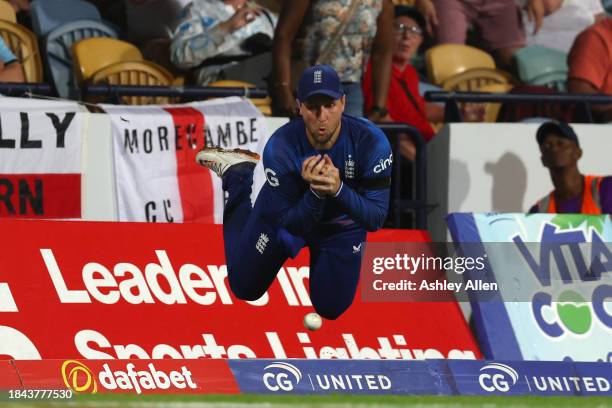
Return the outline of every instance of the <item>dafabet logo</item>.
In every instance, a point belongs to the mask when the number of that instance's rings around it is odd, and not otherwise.
[[[156,368],[153,363],[148,363],[145,370],[136,370],[135,363],[127,363],[124,370],[112,370],[107,362],[103,364],[97,375],[86,365],[76,360],[67,360],[61,365],[62,376],[65,385],[76,393],[95,393],[102,389],[111,391],[118,390],[134,391],[138,394],[153,390],[167,390],[171,388],[179,389],[198,389],[197,385],[192,378],[192,373],[183,365],[179,370],[172,370],[167,373]]]
[[[62,364],[61,371],[63,380],[65,385],[76,393],[96,393],[98,386],[97,382],[91,370],[85,365],[75,360],[67,360]]]

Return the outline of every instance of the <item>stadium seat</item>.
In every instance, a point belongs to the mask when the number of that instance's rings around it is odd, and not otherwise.
[[[43,82],[43,75],[42,64],[36,36],[28,29],[18,24],[7,21],[0,20],[0,34],[3,38],[6,44],[20,61],[23,67],[26,82],[37,83]]]
[[[17,22],[15,9],[13,7],[9,2],[4,0],[0,0],[0,20],[8,21],[11,22],[15,23]]]
[[[101,21],[101,16],[95,5],[83,0],[35,0],[30,5],[30,11],[33,31],[41,38],[56,28],[63,24],[77,20],[86,20]]]
[[[459,73],[448,78],[442,83],[442,88],[448,91],[474,91],[486,85],[495,84],[509,84],[515,82],[511,75],[501,70],[493,68],[475,68]]]
[[[89,82],[93,84],[126,85],[159,86],[168,86],[172,85],[174,79],[171,73],[161,66],[148,61],[143,60],[141,61],[136,61],[118,62],[102,68],[91,75]],[[136,105],[159,104],[165,104],[169,103],[168,97],[129,96],[124,96],[120,98],[123,104]]]
[[[46,65],[49,71],[49,77],[53,82],[59,96],[63,98],[77,98],[78,94],[73,73],[73,61],[71,49],[74,43],[87,38],[98,37],[107,37],[116,38],[118,35],[115,30],[101,22],[89,20],[79,20],[64,24],[56,28],[45,37],[44,42],[44,58],[47,63]]]
[[[567,54],[557,50],[536,45],[523,48],[517,51],[514,55],[520,79],[527,84],[544,86],[562,91],[566,91],[566,83],[568,71],[567,58]]]
[[[209,84],[209,86],[214,87],[230,87],[253,88],[257,88],[254,84],[247,82],[235,80],[221,80]],[[268,116],[272,116],[271,104],[271,100],[270,96],[265,98],[251,98],[249,99],[260,111],[263,115]]]
[[[450,77],[475,68],[484,68],[495,69],[496,67],[493,57],[484,51],[474,47],[460,44],[443,44],[432,47],[427,51],[425,56],[428,75],[430,80],[433,84],[440,85],[444,83]]]
[[[79,85],[88,80],[93,74],[103,68],[118,62],[141,61],[143,60],[142,54],[138,48],[130,43],[112,38],[88,38],[75,43],[72,48],[75,77]]]

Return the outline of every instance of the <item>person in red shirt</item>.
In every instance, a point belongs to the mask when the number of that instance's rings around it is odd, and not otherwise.
[[[371,66],[371,61],[368,65],[362,84],[365,100],[365,112],[382,111],[381,118],[387,115],[392,121],[407,123],[417,128],[426,141],[431,140],[435,133],[429,122],[443,122],[444,110],[442,106],[430,103],[426,103],[419,93],[419,79],[417,71],[410,63],[412,57],[416,54],[423,43],[425,34],[425,19],[416,9],[405,6],[395,6],[394,34],[393,43],[393,60],[391,78],[386,107],[374,106]],[[400,144],[400,149],[403,155],[410,159],[414,159],[414,147],[408,140],[404,139]]]
[[[607,17],[583,31],[576,39],[570,51],[568,58],[569,71],[568,78],[568,91],[575,93],[600,93],[612,95],[612,17]],[[592,105],[592,110],[596,120],[600,122],[612,122],[612,104],[608,105]]]

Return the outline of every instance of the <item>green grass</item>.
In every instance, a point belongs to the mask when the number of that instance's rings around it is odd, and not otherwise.
[[[420,407],[427,408],[484,407],[488,408],[507,407],[590,407],[612,407],[612,398],[600,397],[518,397],[493,396],[489,397],[447,396],[364,396],[348,395],[308,396],[240,395],[234,396],[218,395],[141,395],[98,394],[94,395],[79,395],[69,401],[41,401],[23,400],[15,402],[4,399],[0,404],[3,408],[50,407],[137,407],[141,408],[154,407],[172,408],[253,407],[279,408],[284,406],[295,408],[332,406],[337,407]]]

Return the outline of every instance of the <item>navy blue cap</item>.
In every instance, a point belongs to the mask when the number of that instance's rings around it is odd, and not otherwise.
[[[303,71],[298,86],[297,97],[299,101],[304,102],[311,96],[317,94],[321,94],[329,96],[335,99],[340,99],[344,94],[342,88],[341,82],[335,70],[330,65],[316,65],[307,68]]]
[[[549,121],[542,124],[538,129],[536,135],[536,139],[539,145],[543,144],[545,137],[549,134],[554,134],[558,136],[575,142],[578,147],[580,147],[577,135],[571,126],[564,122],[558,121]]]

